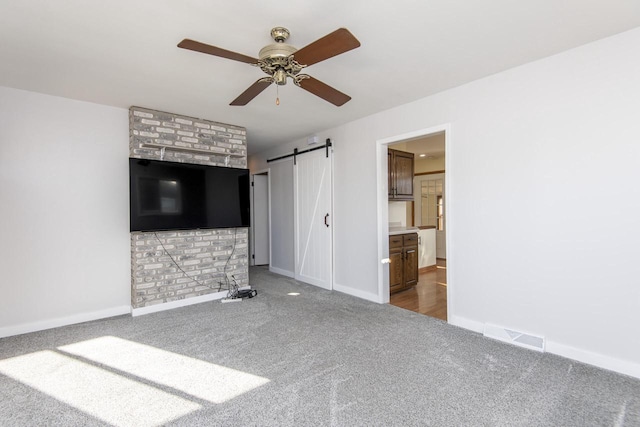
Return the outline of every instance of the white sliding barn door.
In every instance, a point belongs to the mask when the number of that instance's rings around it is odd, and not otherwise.
[[[294,168],[294,207],[295,229],[295,279],[326,289],[332,289],[332,186],[331,153],[329,148],[329,158],[326,150],[317,150],[297,156]]]

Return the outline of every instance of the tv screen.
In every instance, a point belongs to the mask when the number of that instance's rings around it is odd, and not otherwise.
[[[130,231],[155,231],[181,229],[224,228],[248,227],[250,223],[249,201],[250,181],[248,169],[243,169],[129,158],[130,180]]]

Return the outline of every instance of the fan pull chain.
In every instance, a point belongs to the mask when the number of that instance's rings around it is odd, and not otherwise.
[[[276,105],[278,106],[280,105],[279,94],[279,85],[276,84],[277,95],[276,100]]]

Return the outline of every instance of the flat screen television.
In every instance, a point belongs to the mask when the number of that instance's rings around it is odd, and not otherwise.
[[[250,181],[248,169],[233,168],[130,158],[129,162],[130,180],[130,231],[150,231],[250,227],[250,212],[249,203]]]

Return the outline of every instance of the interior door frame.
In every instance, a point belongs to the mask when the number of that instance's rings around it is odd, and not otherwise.
[[[271,242],[271,186],[270,169],[268,168],[251,174],[251,183],[252,185],[250,197],[251,212],[250,219],[251,217],[250,247],[251,257],[250,262],[250,266],[255,266],[255,261],[254,257],[255,251],[255,223],[254,219],[255,211],[254,188],[254,175],[267,175],[267,190],[268,194],[267,201],[268,223],[269,245],[269,266],[271,266],[271,257],[272,253]]]
[[[445,212],[447,212],[447,228],[446,239],[447,261],[447,307],[448,319],[452,319],[455,315],[455,281],[452,273],[455,260],[452,238],[454,234],[454,217],[453,180],[454,176],[452,148],[453,142],[450,122],[438,125],[376,140],[377,182],[377,195],[378,273],[378,303],[389,303],[389,271],[388,260],[389,256],[388,233],[388,169],[387,154],[388,146],[395,143],[443,132],[445,133],[445,168],[447,176],[447,186],[445,186]]]

